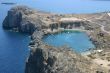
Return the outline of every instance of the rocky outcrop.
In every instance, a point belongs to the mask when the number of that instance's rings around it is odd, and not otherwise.
[[[60,48],[53,47],[46,44],[42,42],[42,38],[44,35],[45,34],[42,28],[43,28],[43,26],[47,27],[47,25],[53,21],[53,23],[57,19],[61,17],[58,15],[50,14],[37,11],[35,11],[27,7],[23,6],[17,6],[8,11],[8,13],[4,21],[3,22],[3,27],[7,29],[15,29],[21,32],[25,32],[30,33],[32,34],[31,38],[32,40],[29,46],[30,46],[30,55],[26,63],[25,73],[108,73],[105,68],[103,68],[92,62],[88,59],[84,57],[79,54],[75,53],[74,51],[69,48],[65,46]]]
[[[7,15],[4,21],[3,22],[3,27],[7,29],[16,29],[18,31],[22,32],[33,33],[36,29],[39,30],[41,29],[42,22],[39,17],[40,16],[35,15],[37,16],[32,15],[34,14],[34,10],[31,9],[25,6],[18,6],[16,7],[15,7],[9,10]]]
[[[50,73],[54,72],[54,68],[52,69],[53,66],[56,60],[56,57],[49,54],[48,55],[48,51],[45,49],[40,48],[36,48],[36,51],[32,54],[31,54],[27,63],[26,64],[26,68],[25,73]]]
[[[105,68],[102,69],[101,67],[96,64],[92,63],[92,61],[89,61],[91,60],[85,58],[79,54],[75,53],[74,51],[69,48],[65,46],[60,48],[53,47],[43,43],[41,40],[44,34],[42,31],[37,31],[33,33],[32,37],[32,41],[30,45],[31,47],[31,53],[28,60],[27,59],[25,73],[107,73],[105,69],[104,71]],[[35,44],[32,44],[33,43]]]

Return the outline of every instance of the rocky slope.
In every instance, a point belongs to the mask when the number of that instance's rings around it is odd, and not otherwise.
[[[25,32],[28,33],[32,33],[36,30],[37,30],[41,29],[42,21],[41,21],[39,16],[38,15],[34,15],[35,12],[33,12],[35,11],[30,9],[30,8],[23,6],[22,7],[18,6],[14,8],[13,8],[10,10],[9,10],[7,15],[4,21],[3,22],[3,27],[7,29],[11,29],[17,31]]]
[[[88,59],[84,57],[79,54],[75,53],[74,51],[69,48],[64,46],[64,47],[59,48],[53,47],[43,43],[42,40],[42,38],[45,33],[44,34],[44,29],[46,30],[51,23],[54,22],[55,22],[60,18],[64,17],[65,15],[64,16],[55,14],[47,13],[39,11],[36,11],[25,6],[18,6],[9,10],[7,15],[4,21],[3,22],[3,26],[4,28],[18,31],[23,32],[29,33],[33,36],[31,36],[32,41],[30,42],[30,46],[31,52],[30,50],[30,55],[26,63],[26,66],[25,73],[110,73],[104,68],[103,68],[96,64],[91,61],[91,59]]]

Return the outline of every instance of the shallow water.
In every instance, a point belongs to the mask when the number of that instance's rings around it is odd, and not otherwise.
[[[82,32],[61,32],[63,33],[53,34],[49,34],[44,36],[43,41],[48,44],[52,46],[58,47],[65,46],[65,45],[71,48],[77,52],[81,52],[79,53],[84,52],[90,49],[90,48],[94,48],[95,47],[89,39],[89,38],[86,33]]]

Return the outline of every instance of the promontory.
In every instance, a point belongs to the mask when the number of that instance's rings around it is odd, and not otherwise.
[[[27,60],[26,59],[25,73],[110,73],[110,30],[110,15],[108,12],[89,14],[60,14],[50,13],[32,9],[28,7],[24,6],[17,6],[12,8],[8,11],[8,12],[3,22],[3,28],[6,29],[20,32],[25,33],[29,33],[31,36],[31,40],[29,45],[30,49],[30,54]],[[42,40],[43,36],[47,34],[51,34],[59,32],[67,28],[70,29],[72,29],[73,28],[67,26],[70,24],[78,24],[80,25],[74,27],[79,27],[80,30],[86,31],[91,40],[95,46],[94,50],[90,50],[91,53],[87,54],[81,54],[76,52],[72,49],[68,47],[64,46],[60,47],[61,48],[51,46],[47,44],[45,44]],[[77,30],[75,29],[73,29],[73,30]],[[64,29],[59,29],[62,28]]]

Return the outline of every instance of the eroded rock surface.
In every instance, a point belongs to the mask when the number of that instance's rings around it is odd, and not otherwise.
[[[91,59],[86,58],[82,56],[81,55],[74,52],[74,51],[67,47],[56,48],[43,43],[42,40],[42,38],[45,33],[44,28],[46,31],[49,27],[49,24],[53,23],[51,22],[55,22],[59,23],[58,20],[59,19],[63,17],[67,17],[67,15],[60,15],[48,13],[37,11],[36,11],[24,6],[18,6],[9,10],[7,15],[4,21],[3,22],[3,27],[7,29],[17,30],[17,31],[30,33],[32,34],[31,38],[32,40],[29,46],[31,47],[30,55],[26,63],[25,73],[109,73],[106,69],[92,62]],[[85,27],[89,27],[91,28],[86,30],[93,30],[95,26],[95,28],[97,28],[95,24],[93,27],[93,23],[91,23],[88,21],[84,22],[86,23]],[[69,18],[69,15],[68,16]]]
[[[42,21],[41,21],[39,16],[35,15],[34,17],[33,13],[34,15],[34,10],[31,9],[25,6],[20,7],[22,6],[18,6],[16,7],[15,7],[9,10],[7,15],[4,21],[3,22],[3,27],[7,29],[14,29],[12,30],[16,29],[14,30],[23,32],[32,33],[37,29],[38,30],[40,30],[41,29]]]

